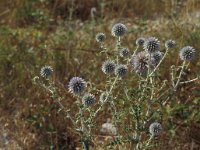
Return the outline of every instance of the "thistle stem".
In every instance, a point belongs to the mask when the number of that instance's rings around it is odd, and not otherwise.
[[[102,108],[108,100],[111,93],[118,79],[118,76],[117,76],[114,81],[110,88],[109,92],[108,92],[107,96],[104,101],[99,107],[93,115],[94,118],[97,114]]]
[[[194,79],[182,82],[179,83],[181,84],[185,84],[193,82],[199,80],[199,77],[198,77],[194,78]]]
[[[171,70],[173,71],[171,71],[172,83],[173,88],[175,85],[175,66],[171,66]]]
[[[151,136],[147,142],[145,146],[145,147],[149,146],[149,145],[152,140],[154,136]],[[143,149],[145,150],[147,148]]]
[[[163,61],[166,56],[167,56],[168,50],[167,48],[165,52],[165,53],[162,58],[158,64],[150,74],[149,76],[152,76],[154,73],[159,67]]]
[[[117,40],[116,51],[116,55],[117,53],[116,58],[117,64],[119,64],[119,59],[118,54],[121,47],[121,40],[120,35]]]
[[[45,85],[44,84],[40,84],[41,86],[47,90],[52,94],[52,98],[57,102],[61,109],[62,110],[66,113],[67,117],[68,118],[69,118],[73,125],[76,127],[76,124],[74,120],[69,113],[68,109],[67,111],[65,107],[61,102],[61,100],[62,98],[57,95],[56,89],[53,85],[53,83],[49,80],[50,87],[48,87]]]
[[[136,56],[135,55],[139,48],[138,44],[132,56]]]
[[[85,131],[84,119],[83,110],[83,106],[81,106],[82,104],[81,103],[81,99],[82,98],[78,97],[80,107],[79,105],[79,109],[80,117],[81,125],[81,129],[84,134]]]
[[[184,68],[186,63],[186,61],[183,61],[183,62],[180,73],[179,74],[178,79],[174,87],[174,91],[176,91],[181,79],[181,77],[183,73]]]
[[[152,76],[150,78],[150,82],[152,86],[151,89],[151,93],[150,100],[146,100],[148,101],[148,107],[147,105],[148,109],[147,107],[146,118],[148,116],[152,106],[151,107],[152,104],[151,103],[153,99],[154,95],[154,82]]]
[[[87,133],[89,133],[86,129],[86,127],[84,121],[84,113],[83,115],[84,111],[84,107],[82,106],[82,102],[80,97],[78,97],[79,103],[79,111],[80,115],[81,127],[82,134],[81,135],[83,140],[82,143],[84,150],[89,150],[90,145],[87,136],[88,138],[87,134],[88,135]],[[86,136],[86,140],[85,138]]]

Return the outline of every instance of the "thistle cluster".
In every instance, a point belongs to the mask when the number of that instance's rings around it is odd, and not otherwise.
[[[135,126],[136,133],[135,135],[136,139],[141,138],[142,134],[141,129],[146,127],[148,121],[145,121],[141,118],[147,118],[152,116],[149,114],[157,113],[161,110],[158,108],[156,109],[151,106],[154,104],[154,99],[160,103],[161,103],[162,107],[165,105],[170,97],[169,96],[176,90],[177,86],[180,86],[180,79],[182,75],[185,63],[183,63],[182,70],[176,73],[172,72],[172,87],[168,89],[166,94],[164,94],[167,98],[166,102],[162,102],[155,94],[157,91],[160,95],[164,88],[166,88],[166,81],[161,84],[157,84],[161,81],[155,81],[156,77],[158,76],[157,73],[160,67],[163,62],[163,60],[167,58],[169,50],[173,49],[176,45],[176,42],[173,40],[168,40],[164,43],[165,51],[161,51],[161,43],[158,38],[154,37],[145,38],[141,37],[136,40],[136,48],[131,57],[131,52],[128,47],[119,49],[118,43],[115,44],[118,49],[120,58],[120,60],[118,56],[112,56],[112,61],[110,60],[105,61],[102,66],[102,70],[106,75],[110,75],[114,73],[118,79],[122,79],[125,83],[127,78],[123,78],[127,75],[129,67],[132,67],[134,72],[141,77],[138,81],[139,85],[137,89],[128,88],[128,91],[133,91],[137,95],[132,96],[127,93],[127,89],[120,85],[118,85],[118,88],[124,90],[126,93],[117,93],[120,95],[132,104],[128,110],[132,110],[129,115],[133,115]],[[180,49],[179,55],[181,60],[185,61],[189,61],[193,60],[195,56],[195,52],[194,48],[190,46],[187,46]],[[163,129],[161,123],[155,121],[159,118],[154,118],[155,122],[149,125],[148,127],[151,139],[156,136],[159,136],[162,132]],[[114,37],[123,37],[128,30],[126,26],[120,23],[114,25],[111,32]],[[100,98],[101,104],[108,100],[112,102],[112,105],[116,105],[114,101],[116,98],[112,99],[108,98],[110,94],[107,90],[106,92],[101,93]],[[142,145],[139,141],[135,146],[142,149]],[[125,64],[121,63],[122,58],[123,60],[131,60]],[[112,112],[113,116],[117,116],[116,112]],[[131,103],[131,99],[135,99],[134,103]],[[137,106],[142,105],[143,109]],[[179,75],[174,78],[174,74]],[[117,85],[113,84],[116,89]],[[148,146],[149,142],[145,145]],[[111,92],[112,95],[115,92]],[[123,101],[124,104],[127,101]],[[113,86],[111,89],[114,90]],[[146,103],[144,107],[144,102]]]
[[[190,46],[186,46],[180,49],[179,56],[181,61],[183,61],[181,67],[175,67],[170,74],[171,76],[171,81],[162,82],[159,77],[162,75],[159,71],[161,65],[168,56],[168,52],[174,52],[169,50],[175,47],[175,41],[171,40],[167,40],[163,45],[156,37],[143,38],[143,37],[137,39],[135,43],[136,47],[134,51],[126,47],[122,47],[121,38],[128,32],[128,28],[123,23],[116,23],[111,30],[111,34],[119,40],[115,44],[116,49],[110,48],[104,53],[100,53],[106,58],[98,68],[106,78],[105,83],[101,82],[101,86],[93,87],[93,84],[88,84],[82,77],[72,77],[67,85],[68,91],[72,94],[75,99],[74,104],[79,110],[75,116],[71,116],[70,109],[66,109],[61,103],[62,98],[57,94],[55,84],[49,79],[52,75],[53,71],[52,67],[48,66],[41,67],[40,75],[48,80],[50,85],[40,84],[52,94],[52,96],[64,111],[67,116],[71,120],[76,132],[79,134],[83,147],[87,150],[91,146],[88,141],[92,140],[95,136],[92,129],[96,123],[95,120],[100,112],[107,110],[109,110],[112,119],[111,123],[102,125],[101,131],[109,129],[114,129],[114,134],[120,142],[113,141],[114,144],[124,144],[123,141],[132,143],[133,149],[145,149],[151,144],[151,140],[162,133],[165,124],[161,121],[157,122],[157,120],[161,120],[163,114],[166,112],[165,107],[166,104],[173,108],[173,103],[170,102],[176,99],[174,92],[183,83],[190,83],[196,80],[184,82],[182,78],[187,61],[192,61],[195,57],[196,52],[194,48]],[[106,37],[104,33],[98,33],[96,36],[96,41],[102,45],[105,41]],[[118,122],[126,123],[123,128],[128,131],[126,135],[122,135],[121,130],[118,130]],[[129,68],[132,68],[133,72],[129,74]],[[146,136],[147,132],[145,131],[149,131],[149,136]],[[165,51],[160,49],[165,46]],[[99,98],[94,97],[99,93]],[[166,86],[166,82],[168,82],[168,86]],[[146,137],[150,137],[147,141]],[[134,85],[138,87],[133,87]]]
[[[146,39],[144,38],[138,38],[136,41],[136,45],[141,46],[143,46],[144,50],[145,51],[141,51],[136,54],[133,55],[130,61],[130,63],[135,71],[137,73],[142,76],[147,74],[148,70],[151,67],[156,67],[159,63],[162,58],[162,52],[160,52],[160,42],[157,38],[153,37],[151,37]]]
[[[145,75],[147,73],[149,61],[149,55],[146,51],[142,51],[140,52],[136,55],[132,56],[131,60],[130,62],[132,66],[136,73],[138,73],[140,75]]]

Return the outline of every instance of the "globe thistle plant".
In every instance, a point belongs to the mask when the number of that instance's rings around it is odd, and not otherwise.
[[[180,51],[179,55],[182,60],[186,61],[190,61],[194,59],[195,55],[195,49],[194,48],[190,46],[185,46],[187,47],[183,47]]]
[[[69,91],[74,94],[77,95],[81,94],[85,89],[86,88],[86,84],[85,80],[79,77],[73,77],[70,81],[68,85]]]
[[[127,48],[124,48],[120,49],[119,53],[121,57],[128,57],[129,55],[129,49]]]
[[[176,44],[175,41],[170,39],[171,40],[168,40],[165,42],[165,46],[167,49],[171,49],[175,47]]]
[[[187,83],[190,83],[199,80],[199,76],[193,79],[185,81],[183,77],[186,67],[189,68],[189,63],[185,62],[194,59],[195,51],[193,47],[189,46],[183,47],[180,51],[179,56],[183,61],[182,66],[171,66],[171,68],[163,72],[159,68],[167,56],[168,50],[174,47],[176,43],[172,40],[165,41],[165,46],[167,50],[163,54],[160,50],[160,43],[157,38],[153,37],[147,39],[141,38],[136,39],[136,47],[133,53],[129,64],[123,64],[125,62],[129,61],[128,57],[130,53],[128,48],[122,48],[121,38],[127,31],[126,26],[120,23],[114,25],[111,32],[116,38],[115,48],[114,51],[107,51],[115,46],[104,47],[104,42],[106,37],[104,33],[98,33],[96,36],[96,40],[101,46],[101,54],[107,58],[107,61],[103,62],[101,69],[107,76],[105,83],[99,82],[100,84],[95,87],[95,84],[90,83],[89,91],[101,92],[99,97],[99,101],[93,110],[86,108],[93,105],[96,103],[96,99],[94,95],[90,93],[84,93],[87,85],[84,79],[78,77],[74,77],[69,81],[68,86],[69,91],[73,94],[76,101],[71,109],[63,105],[63,101],[67,99],[67,94],[62,96],[55,80],[50,79],[43,81],[38,77],[34,77],[34,81],[47,90],[58,105],[65,115],[71,122],[75,132],[77,132],[80,137],[83,149],[87,150],[92,146],[91,144],[97,134],[93,135],[94,130],[94,126],[98,122],[94,120],[102,115],[98,113],[108,110],[108,115],[112,117],[112,123],[115,128],[113,133],[117,134],[117,142],[114,141],[110,141],[108,146],[116,146],[116,144],[122,144],[130,142],[131,149],[142,149],[149,148],[155,145],[153,141],[154,137],[160,135],[162,131],[161,123],[155,122],[147,126],[151,120],[157,120],[168,118],[162,116],[166,114],[166,105],[173,109],[174,100],[179,100],[176,93],[179,86],[183,85],[180,89],[185,87]],[[44,66],[39,73],[44,77],[51,77],[53,70],[50,66]],[[132,76],[128,79],[129,83],[122,80],[128,73],[128,65],[130,65],[139,76],[140,77]],[[116,133],[117,127],[121,127],[131,133],[128,135],[133,135],[132,138],[127,138],[127,132]],[[151,135],[148,140],[146,135],[144,130],[148,130]],[[107,126],[103,126],[102,131],[108,130]],[[166,76],[166,72],[170,71],[170,77]],[[145,51],[139,51],[142,45]],[[120,122],[128,124],[120,126]],[[108,76],[115,73],[115,76]],[[77,113],[71,112],[77,110]],[[111,124],[106,124],[110,126],[111,128]],[[128,143],[128,150],[130,147]],[[127,149],[125,146],[123,149]],[[119,56],[124,58],[119,58]],[[134,119],[129,119],[130,117]]]
[[[136,40],[136,45],[139,46],[143,46],[145,42],[145,38],[141,37]]]
[[[108,60],[104,62],[102,66],[102,70],[104,73],[109,75],[114,73],[116,65],[112,60]]]
[[[148,70],[149,56],[147,52],[146,51],[142,51],[140,52],[136,55],[135,55],[132,57],[130,62],[137,74],[138,73],[140,75],[145,75]]]
[[[45,78],[47,78],[51,77],[53,72],[53,68],[50,66],[46,66],[42,67],[40,71],[40,75]]]
[[[155,122],[151,124],[149,128],[149,131],[152,136],[156,136],[160,135],[162,131],[162,127],[160,123],[156,122]]]
[[[115,75],[117,75],[119,77],[124,77],[128,72],[128,67],[125,65],[119,64],[121,65],[118,65],[115,69]]]
[[[120,37],[124,35],[126,32],[127,34],[127,30],[128,30],[126,26],[125,25],[121,23],[119,23],[115,24],[112,28],[112,32],[111,30],[113,36],[116,37]]]
[[[153,37],[151,37],[147,39],[146,40],[143,46],[144,50],[148,52],[149,53],[153,53],[160,50],[160,42],[157,38]]]
[[[97,33],[96,37],[96,41],[100,43],[104,42],[106,38],[105,34],[103,33]]]
[[[90,93],[86,93],[82,98],[82,103],[85,104],[83,105],[87,107],[93,105],[96,101],[96,99],[94,95]]]

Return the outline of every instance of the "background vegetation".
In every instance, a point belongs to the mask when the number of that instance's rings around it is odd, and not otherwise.
[[[52,65],[55,71],[55,78],[58,82],[60,89],[60,93],[65,94],[68,98],[63,101],[65,106],[71,106],[73,99],[66,91],[65,86],[71,77],[77,75],[84,77],[87,81],[91,81],[100,88],[105,80],[100,68],[103,58],[99,56],[98,46],[95,40],[95,36],[97,32],[105,32],[110,40],[106,44],[113,42],[110,33],[111,28],[114,23],[123,22],[129,29],[129,33],[123,42],[127,46],[133,51],[135,47],[135,39],[141,36],[147,37],[152,36],[158,37],[162,42],[170,38],[177,41],[179,47],[186,45],[192,45],[199,54],[200,45],[200,4],[199,0],[102,0],[5,0],[0,0],[0,108],[0,148],[12,150],[23,149],[33,150],[54,149],[74,149],[79,147],[79,140],[70,128],[70,121],[65,119],[62,113],[57,111],[58,107],[49,96],[49,94],[32,83],[32,78],[39,73],[41,67],[46,64]],[[179,98],[175,109],[169,109],[166,121],[166,129],[171,132],[164,133],[161,139],[161,149],[176,149],[181,150],[196,149],[200,149],[200,88],[199,81],[186,87],[182,87],[177,93]],[[199,73],[200,63],[198,55],[190,71],[188,69],[183,78],[194,77]],[[175,52],[171,51],[167,64],[179,64],[179,60],[173,58]],[[107,120],[109,113],[105,112],[97,121],[99,126]],[[91,7],[96,7],[96,15],[91,17]],[[167,75],[168,71],[168,66],[163,66],[162,72]],[[96,146],[98,150],[98,141],[107,139],[98,137]],[[177,54],[180,49],[176,49]],[[131,84],[134,89],[134,83]]]

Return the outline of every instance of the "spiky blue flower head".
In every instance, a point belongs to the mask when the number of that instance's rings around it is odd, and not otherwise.
[[[158,136],[162,131],[162,127],[160,123],[156,122],[155,122],[151,124],[149,128],[150,135],[151,134],[154,136]]]
[[[138,72],[138,74],[143,76],[144,75],[147,73],[148,69],[149,58],[149,54],[145,51],[142,51],[140,52],[136,55],[135,55],[132,57],[130,62],[134,69],[137,74]]]
[[[116,65],[112,60],[108,60],[104,62],[102,66],[102,70],[104,73],[109,75],[114,73]]]
[[[88,106],[86,107],[93,105],[96,101],[96,99],[94,95],[90,93],[86,93],[82,98],[82,104],[83,102],[84,106]]]
[[[169,41],[168,39],[165,43],[165,47],[168,49],[171,49],[175,47],[176,43],[175,41],[170,39]]]
[[[157,38],[153,37],[149,37],[151,38],[146,39],[144,45],[143,46],[144,50],[148,52],[149,53],[153,53],[160,50],[160,42]]]
[[[195,49],[194,48],[190,46],[185,46],[187,47],[183,47],[180,51],[179,55],[182,60],[190,61],[194,59],[195,57]]]
[[[97,33],[96,37],[96,41],[100,43],[104,42],[106,38],[105,34],[103,33]]]
[[[52,76],[53,72],[53,68],[50,66],[46,66],[42,67],[40,71],[40,75],[45,78],[48,78]]]
[[[108,101],[112,98],[111,97],[108,93],[109,92],[102,92],[99,99],[100,99],[100,103],[101,101],[102,103],[106,101]]]
[[[112,28],[112,31],[111,32],[114,37],[120,37],[124,35],[126,32],[127,34],[128,29],[127,28],[124,24],[120,23],[115,24]]]
[[[145,42],[145,38],[141,37],[136,40],[136,45],[139,46],[143,46]]]
[[[122,50],[121,48],[119,52],[121,57],[128,57],[129,55],[129,49],[127,48],[122,48]]]
[[[161,60],[163,56],[163,54],[159,51],[156,52],[151,54],[151,63],[150,61],[151,65],[155,66],[158,65],[158,64]]]
[[[119,64],[121,65],[118,65],[115,69],[115,75],[117,75],[119,77],[124,77],[128,72],[128,67],[125,65]]]
[[[70,92],[76,95],[78,95],[82,93],[85,89],[86,88],[86,84],[85,80],[79,77],[73,77],[69,82],[68,87]]]

